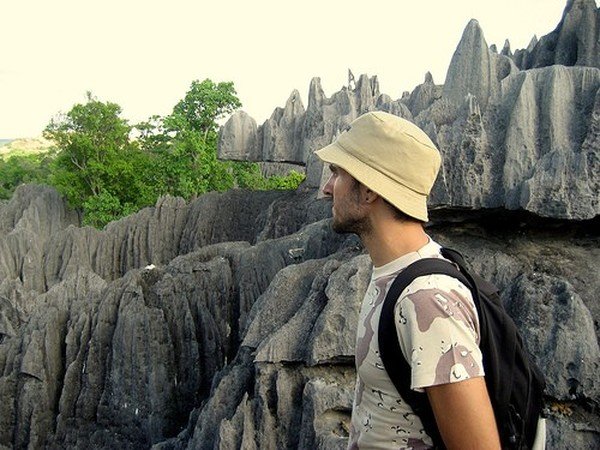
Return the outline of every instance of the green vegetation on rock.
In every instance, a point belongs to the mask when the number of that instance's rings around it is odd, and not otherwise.
[[[72,206],[84,210],[84,223],[101,227],[106,223],[105,219],[119,218],[150,204],[156,199],[147,183],[147,174],[151,167],[148,154],[142,151],[136,143],[130,140],[129,136],[132,129],[124,119],[120,118],[121,108],[116,104],[108,102],[104,103],[94,99],[88,92],[88,101],[84,104],[77,104],[65,115],[51,121],[44,134],[56,143],[58,153],[53,162],[53,169],[49,179],[50,183],[66,196]]]
[[[44,184],[48,182],[48,178],[51,170],[52,154],[48,153],[25,155],[20,154],[9,156],[4,159],[0,158],[0,199],[10,199],[16,186],[26,183],[31,183]]]
[[[66,196],[72,206],[82,211],[85,224],[98,227],[154,204],[159,197],[167,194],[190,199],[209,191],[223,191],[234,188],[255,189],[295,189],[304,180],[304,175],[293,171],[287,176],[262,177],[258,164],[217,160],[218,121],[241,106],[232,82],[215,83],[207,79],[201,82],[194,81],[182,100],[175,105],[171,114],[165,117],[153,116],[147,121],[133,126],[120,116],[121,108],[116,103],[100,101],[88,93],[86,103],[74,105],[70,111],[52,120],[44,132],[44,137],[54,144],[53,150],[44,153],[11,155],[0,161],[0,198],[9,198],[16,185],[29,182],[50,184]]]

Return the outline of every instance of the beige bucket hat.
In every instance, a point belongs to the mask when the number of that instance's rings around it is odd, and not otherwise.
[[[350,124],[350,129],[340,134],[333,143],[315,152],[318,157],[325,162],[342,168],[360,182],[408,215],[425,222],[428,218],[426,201],[437,176],[441,162],[440,153],[427,135],[418,127],[409,121],[385,112],[375,111],[360,116]]]

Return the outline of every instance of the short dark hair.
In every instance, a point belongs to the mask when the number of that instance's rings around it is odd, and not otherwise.
[[[387,200],[385,198],[381,197],[384,202],[392,212],[396,220],[403,222],[415,222],[423,224],[426,223],[405,213],[392,204]],[[353,177],[352,178],[353,181],[352,188],[355,192],[358,192],[359,187],[361,183]]]
[[[417,222],[423,224],[424,222],[405,213],[392,204],[387,200],[382,197],[383,200],[386,205],[390,208],[394,215],[394,218],[399,221],[404,222]]]

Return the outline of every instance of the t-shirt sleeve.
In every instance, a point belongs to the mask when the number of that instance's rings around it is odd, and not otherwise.
[[[435,274],[416,278],[401,295],[395,307],[396,327],[401,348],[412,369],[411,389],[421,391],[426,387],[462,381],[470,378],[484,375],[481,352],[479,348],[479,322],[475,306],[469,289],[456,279],[446,275]]]

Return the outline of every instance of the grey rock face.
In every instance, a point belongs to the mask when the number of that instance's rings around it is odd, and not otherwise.
[[[365,257],[361,256],[342,265],[338,259],[308,261],[299,266],[289,267],[278,273],[268,289],[257,301],[252,309],[250,323],[237,359],[226,370],[213,392],[212,401],[202,411],[195,425],[195,433],[186,448],[341,448],[347,445],[348,415],[351,405],[354,381],[352,371],[353,335],[351,331],[356,325],[356,309],[368,281],[370,270]],[[252,396],[237,390],[241,383],[254,392]],[[232,403],[222,396],[232,391],[237,401]],[[239,424],[236,434],[231,432],[232,424]],[[328,300],[326,289],[337,301]],[[240,383],[238,376],[243,373],[247,375]],[[329,280],[336,280],[331,287],[326,287]],[[336,364],[336,370],[330,370],[331,364]],[[265,409],[262,405],[272,405]],[[221,423],[220,429],[215,425]]]
[[[348,429],[353,378],[347,374],[352,364],[346,353],[352,352],[357,309],[369,278],[369,265],[367,256],[349,253],[288,267],[277,274],[271,284],[254,304],[240,354],[245,356],[233,361],[214,388],[214,403],[209,404],[193,422],[194,439],[185,444],[185,434],[170,442],[177,448],[344,448]],[[598,433],[592,425],[598,419],[576,405],[598,401],[598,386],[593,374],[600,362],[594,320],[581,298],[594,299],[594,288],[600,280],[600,273],[592,268],[588,271],[574,270],[586,281],[576,289],[564,279],[550,274],[598,257],[598,247],[572,241],[558,230],[554,238],[545,237],[539,242],[535,232],[527,232],[520,237],[497,228],[476,236],[469,233],[474,224],[458,224],[450,226],[436,225],[430,232],[439,240],[468,254],[475,269],[501,286],[508,309],[522,330],[527,346],[545,372],[549,384],[550,442],[557,448],[587,448],[588,443],[597,441]],[[231,389],[236,393],[233,404],[222,396]],[[571,420],[559,411],[576,411]],[[237,381],[240,373],[246,373],[244,381]],[[246,386],[246,391],[238,391],[240,384]]]
[[[302,297],[305,301],[292,300],[294,307],[302,306],[284,324],[273,330],[258,345],[255,327],[264,327],[265,319],[258,317],[251,322],[250,329],[242,344],[258,348],[254,361],[271,363],[288,362],[304,362],[311,366],[339,361],[351,361],[355,339],[350,338],[357,325],[355,315],[350,316],[346,313],[348,309],[357,310],[369,280],[370,268],[367,257],[362,257],[347,266],[338,269],[334,263],[323,266],[326,276],[314,277],[310,293],[305,293]],[[281,311],[281,302],[282,292],[274,281],[261,300],[266,304],[258,305],[256,310],[263,313],[276,309]],[[293,276],[281,273],[289,286],[288,278]],[[294,289],[295,292],[303,293],[302,289]]]
[[[78,217],[72,212],[67,212],[66,206],[54,190],[29,186],[19,190],[5,209],[7,215],[3,222],[7,231],[0,236],[0,280],[17,280],[22,285],[19,296],[31,290],[40,294],[83,267],[108,280],[117,279],[133,268],[141,268],[151,264],[165,264],[178,255],[215,243],[226,241],[254,241],[262,230],[264,237],[276,237],[263,229],[268,220],[269,205],[276,199],[291,195],[283,192],[257,192],[247,195],[238,190],[223,194],[212,193],[199,198],[195,203],[187,204],[180,198],[167,197],[160,199],[155,207],[146,209],[121,221],[112,223],[101,231],[73,226]],[[297,215],[299,219],[286,221],[286,234],[296,231],[300,228],[303,218]],[[304,202],[315,195],[299,194]]]
[[[0,223],[0,280],[7,279],[19,279],[26,290],[35,290],[41,293],[44,289],[44,283],[43,273],[39,271],[42,261],[43,248],[51,236],[70,225],[79,225],[79,218],[77,214],[68,210],[66,204],[55,190],[42,186],[24,185],[17,188],[13,197],[1,210]]]
[[[598,191],[599,181],[596,166],[600,150],[597,144],[599,104],[597,99],[600,83],[600,70],[588,68],[569,68],[554,66],[550,68],[526,72],[503,83],[502,88],[506,93],[505,102],[500,109],[515,101],[504,133],[505,157],[503,183],[506,205],[510,208],[520,207],[546,216],[566,218],[585,219],[598,215]],[[563,182],[569,177],[575,183],[568,185]]]
[[[461,104],[466,96],[470,94],[476,97],[480,105],[485,109],[490,97],[495,94],[498,88],[498,83],[516,69],[509,58],[489,50],[481,29],[476,20],[471,20],[466,28],[450,63],[443,90],[443,94],[451,103]]]
[[[260,161],[263,159],[260,150],[259,141],[257,133],[257,126],[255,120],[243,111],[236,111],[220,130],[219,135],[219,156],[224,159],[228,159],[233,160],[237,159],[249,161]]]
[[[583,417],[570,418],[574,415],[567,408],[566,413],[569,418],[563,417],[559,417],[548,423],[547,436],[546,444],[548,449],[568,448],[585,449],[594,449],[600,447],[600,430],[597,423],[591,423]],[[565,435],[571,438],[567,441],[564,439]]]
[[[278,162],[298,162],[303,160],[303,151],[300,138],[303,126],[303,118],[305,110],[298,91],[293,91],[286,103],[285,108],[276,108],[270,118],[263,125],[261,130],[262,140],[262,152],[264,160]]]
[[[600,398],[600,386],[597,375],[597,370],[600,365],[600,351],[597,340],[593,339],[580,340],[580,336],[590,336],[594,334],[594,324],[592,316],[578,294],[568,282],[545,275],[534,273],[528,276],[522,275],[516,279],[511,290],[505,292],[507,309],[516,320],[517,325],[523,332],[523,337],[530,347],[541,350],[534,353],[539,366],[548,378],[547,393],[556,399],[571,400],[578,397],[593,398]]]
[[[215,374],[237,350],[240,330],[246,328],[248,314],[254,303],[281,268],[312,258],[320,258],[333,251],[342,241],[333,237],[327,223],[316,223],[297,233],[252,246],[248,243],[204,245],[172,259],[168,265],[128,270],[124,276],[108,281],[95,274],[84,264],[70,270],[46,292],[32,297],[33,306],[20,312],[18,302],[7,301],[2,310],[2,340],[0,344],[0,390],[3,398],[15,400],[1,404],[0,443],[8,445],[107,448],[151,445],[175,434],[201,399],[208,396]],[[114,230],[130,229],[146,223],[146,215],[141,213],[109,226]],[[67,227],[68,234],[59,233],[63,248],[72,248],[80,236]],[[213,242],[223,235],[213,234],[208,238],[194,238],[189,242]],[[205,226],[192,215],[187,215],[199,231]],[[198,201],[209,211],[211,195]],[[249,224],[243,208],[238,208],[239,218]],[[7,293],[12,285],[4,279],[2,285]],[[184,231],[187,225],[183,219],[179,225]],[[236,236],[243,236],[241,227]]]
[[[460,207],[524,209],[542,216],[583,220],[598,216],[598,172],[596,168],[600,150],[598,143],[598,107],[596,98],[600,85],[600,70],[591,68],[553,66],[519,73],[504,79],[500,85],[498,94],[491,98],[487,111],[483,114],[474,98],[467,98],[451,124],[436,122],[419,117],[425,129],[436,130],[436,140],[443,155],[443,166],[430,200],[432,206],[448,204]]]
[[[452,205],[460,207],[524,209],[543,216],[584,220],[597,216],[598,183],[596,166],[598,158],[596,111],[595,99],[600,85],[599,71],[594,68],[554,66],[536,70],[516,71],[513,66],[498,71],[500,61],[506,62],[506,57],[488,51],[476,23],[471,21],[452,61],[442,98],[415,119],[433,138],[443,154],[443,166],[430,200],[430,205]],[[464,73],[477,73],[475,77],[464,77]]]
[[[594,0],[568,0],[562,19],[555,30],[538,40],[532,41],[526,50],[516,50],[514,60],[521,69],[526,69],[549,66],[555,64],[568,66],[579,65],[600,68],[600,27],[599,23],[600,11]]]
[[[413,121],[412,115],[417,116],[423,111],[429,108],[434,102],[442,97],[443,86],[438,86],[434,84],[432,75],[428,72],[426,75],[424,83],[416,87],[407,99],[406,104],[409,114],[399,114],[395,111],[391,110],[382,109],[388,112]]]

